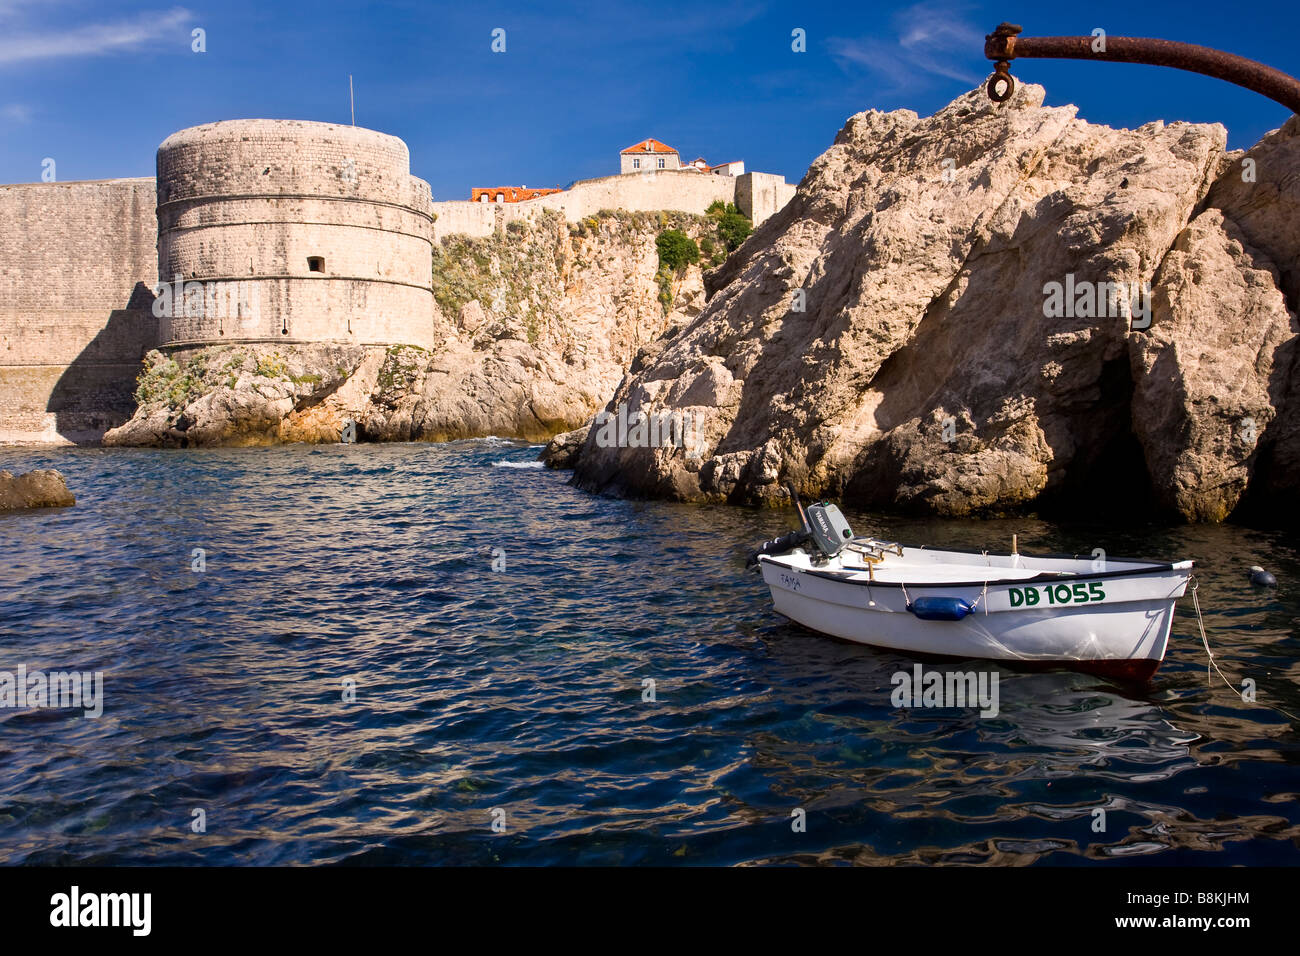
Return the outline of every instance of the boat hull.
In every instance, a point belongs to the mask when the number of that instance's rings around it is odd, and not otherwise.
[[[917,654],[967,659],[982,658],[1036,666],[1059,666],[1131,680],[1145,680],[1155,673],[1166,652],[1177,599],[1184,593],[1190,572],[1183,568],[1130,574],[1071,575],[1068,579],[954,584],[905,584],[839,580],[834,576],[780,557],[763,559],[760,567],[778,613],[811,629],[847,641]],[[923,620],[911,612],[908,605],[922,597],[959,598],[976,608],[960,620]],[[1087,600],[1071,603],[1080,594]]]

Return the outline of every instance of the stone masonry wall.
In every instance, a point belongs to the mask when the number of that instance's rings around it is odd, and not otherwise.
[[[795,184],[787,184],[782,176],[766,173],[748,173],[736,178],[737,184],[736,204],[739,210],[749,216],[755,228],[784,207],[794,195],[797,188]]]
[[[145,351],[157,345],[158,323],[150,311],[157,268],[154,179],[136,179],[0,186],[0,372],[0,442],[72,442],[90,440],[131,416],[133,384]]]
[[[713,201],[733,202],[758,226],[787,203],[797,188],[776,174],[748,173],[738,177],[705,174],[689,171],[667,170],[610,176],[578,182],[566,191],[518,203],[474,203],[466,201],[433,202],[437,220],[434,225],[435,238],[457,234],[483,237],[502,229],[507,221],[519,220],[535,222],[542,210],[551,209],[561,212],[569,222],[576,222],[606,209],[633,212],[667,210],[703,214]]]
[[[497,207],[504,204],[473,202],[467,200],[436,201],[432,205],[436,219],[433,224],[434,236],[436,240],[448,235],[463,235],[477,237],[487,237],[497,230]]]
[[[194,127],[169,136],[158,149],[159,277],[164,282],[186,281],[183,304],[172,303],[162,334],[167,345],[252,341],[433,344],[430,193],[426,183],[410,175],[407,147],[400,139],[374,131],[333,124],[275,120],[239,120]]]

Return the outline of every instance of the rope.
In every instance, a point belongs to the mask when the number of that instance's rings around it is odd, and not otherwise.
[[[1237,697],[1241,697],[1241,691],[1229,681],[1218,666],[1213,653],[1209,645],[1197,594],[1199,587],[1199,581],[1192,575],[1192,599],[1197,618],[1201,638],[1206,651],[1208,660],[1207,671],[1207,683],[1209,683],[1210,666],[1211,664],[1225,684]],[[1296,716],[1280,707],[1265,703],[1264,706],[1282,713],[1294,721],[1300,721]],[[1259,703],[1258,700],[1251,703]]]
[[[1218,666],[1211,649],[1209,645],[1197,594],[1199,587],[1199,581],[1193,576],[1192,595],[1193,603],[1197,618],[1201,638],[1206,651],[1208,660],[1207,667],[1207,682],[1209,682],[1210,664],[1219,675],[1227,687],[1239,696],[1239,690],[1231,684]]]

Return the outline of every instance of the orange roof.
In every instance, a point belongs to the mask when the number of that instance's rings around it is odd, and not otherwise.
[[[502,196],[502,202],[519,202],[563,191],[556,188],[533,188],[506,186],[504,187],[476,187],[471,189],[471,201],[480,201],[481,196],[486,195],[488,201],[496,202],[498,195]]]
[[[621,151],[621,154],[644,153],[677,153],[678,151],[657,140],[651,138],[642,141]]]

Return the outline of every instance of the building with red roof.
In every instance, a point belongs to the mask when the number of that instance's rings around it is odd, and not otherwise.
[[[682,164],[677,150],[653,138],[648,138],[621,151],[620,156],[620,173],[634,173],[650,171],[680,169]]]
[[[536,188],[504,186],[505,187],[476,187],[471,189],[471,201],[478,202],[504,202],[515,203],[563,191],[557,188]]]

